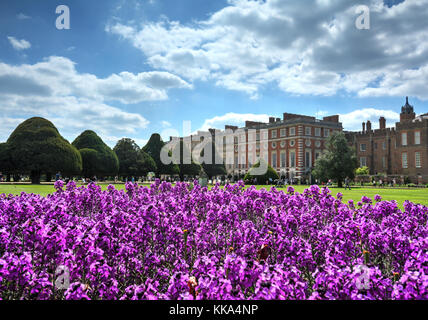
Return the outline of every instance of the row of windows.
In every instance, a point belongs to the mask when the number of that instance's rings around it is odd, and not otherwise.
[[[305,160],[304,164],[306,168],[312,167],[312,152],[306,150],[305,155]],[[290,167],[296,167],[296,152],[292,150],[289,154],[289,158],[288,162]],[[276,152],[271,154],[271,160],[269,163],[273,168],[278,168],[278,156]],[[245,165],[246,159],[244,155],[241,158],[241,163],[238,163],[238,157],[235,157],[235,168],[246,168],[246,163]],[[286,160],[286,153],[281,151],[279,159],[280,161],[279,166],[283,168],[287,167]],[[248,154],[248,167],[250,167],[254,164],[255,160],[252,154]],[[315,154],[315,160],[317,160],[322,153],[318,150]],[[264,154],[263,159],[268,162],[268,154]]]
[[[415,152],[415,168],[422,168],[421,152]],[[407,152],[403,152],[405,153],[402,153],[402,168],[407,169],[408,167],[408,156]],[[360,157],[360,167],[367,166],[367,158],[365,157]],[[387,168],[387,164],[386,157],[382,157],[382,166],[385,170]]]
[[[420,145],[421,143],[421,138],[420,131],[415,131],[414,134],[414,144],[416,145]],[[407,146],[408,144],[408,134],[405,132],[404,131],[401,135],[401,145],[403,146]],[[365,152],[367,149],[367,145],[363,143],[361,144],[360,145],[360,150],[361,152]],[[385,150],[386,150],[386,141],[383,141],[382,144],[382,149]],[[377,143],[374,143],[374,149],[377,149],[378,147]]]
[[[312,134],[312,127],[305,127],[305,135],[307,136],[311,136]],[[295,127],[291,127],[290,129],[289,127],[289,135],[291,136],[295,136],[296,134],[296,129]],[[271,137],[272,139],[276,139],[278,137],[277,135],[278,131],[274,129],[275,130],[271,130]],[[315,136],[320,137],[321,137],[321,128],[315,128]],[[285,137],[286,135],[286,130],[287,129],[283,128],[281,129],[280,130],[280,137]],[[324,127],[324,137],[329,137],[330,131],[330,129],[325,129]]]
[[[282,141],[278,144],[277,142],[273,142],[272,141],[271,146],[274,150],[279,144],[281,148],[285,148],[287,144],[287,142],[286,141]],[[312,142],[311,140],[306,140],[305,142],[305,146],[307,147],[311,147],[313,143]],[[296,145],[296,141],[294,140],[289,140],[289,145],[290,147],[294,147]],[[321,146],[321,141],[315,141],[315,144],[314,142],[315,147],[320,148]],[[252,151],[254,147],[251,143],[248,146],[248,151]],[[242,152],[246,150],[246,146],[245,145],[241,145],[240,149]],[[268,148],[268,143],[264,143],[263,147],[266,151]],[[255,146],[256,150],[260,150],[260,145],[258,144]],[[235,150],[237,153],[238,149],[238,146],[235,146]]]
[[[420,145],[421,141],[421,132],[419,131],[415,131],[414,134],[414,144],[416,145]],[[408,136],[407,132],[403,132],[401,135],[401,142],[402,146],[407,146],[408,144]]]
[[[415,152],[415,166],[416,168],[420,168],[422,167],[421,154],[420,152]],[[402,153],[402,168],[406,169],[407,167],[408,169],[408,156],[407,152],[403,152],[405,153]]]
[[[260,133],[256,133],[254,137],[254,134],[249,134],[248,139],[250,141],[254,141],[255,138],[258,142],[260,139]],[[274,139],[278,138],[278,129],[270,130],[271,134],[270,135],[272,139]],[[288,135],[291,136],[295,136],[296,134],[296,127],[291,127],[290,126]],[[279,137],[285,137],[287,136],[285,127],[279,130]],[[312,130],[311,132],[312,127],[305,127],[305,135],[308,136],[312,136]],[[317,137],[321,137],[321,128],[315,128],[315,130],[314,135]],[[329,137],[330,135],[330,129],[328,129],[324,128],[324,137]],[[269,132],[266,131],[262,132],[263,136],[263,140],[268,140],[268,133]],[[243,134],[240,137],[240,142],[246,142],[246,136],[247,135]],[[237,143],[239,139],[235,138],[235,143]]]

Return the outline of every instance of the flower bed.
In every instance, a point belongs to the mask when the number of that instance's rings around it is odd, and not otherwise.
[[[328,189],[314,186],[300,194],[290,188],[285,192],[274,189],[257,191],[254,187],[245,190],[242,184],[215,187],[209,191],[199,186],[179,183],[175,186],[157,181],[151,188],[128,184],[125,191],[117,191],[112,185],[104,192],[95,184],[77,188],[73,181],[64,187],[61,181],[56,183],[56,192],[46,197],[23,193],[19,196],[0,195],[0,299],[297,299],[428,299],[428,208],[408,202],[404,204],[405,212],[400,211],[395,202],[382,201],[378,195],[374,201],[364,196],[358,204],[342,202],[340,193],[335,199]]]

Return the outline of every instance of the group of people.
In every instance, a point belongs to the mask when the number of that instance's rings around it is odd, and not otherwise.
[[[397,182],[395,178],[389,181],[385,181],[381,179],[380,178],[377,182],[374,178],[372,182],[373,187],[379,186],[380,187],[388,186],[393,187],[397,184]]]

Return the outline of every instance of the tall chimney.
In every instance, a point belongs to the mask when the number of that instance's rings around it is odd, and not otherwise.
[[[275,117],[269,117],[269,123],[271,123],[271,124],[275,122]]]
[[[362,124],[362,133],[365,133],[366,129],[366,124],[364,121]]]
[[[367,132],[371,132],[371,121],[367,121]]]
[[[379,122],[379,128],[381,129],[385,129],[386,127],[386,119],[384,117],[380,117]]]

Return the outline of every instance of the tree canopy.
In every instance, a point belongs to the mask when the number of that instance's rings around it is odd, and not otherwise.
[[[10,155],[8,150],[8,146],[7,143],[0,143],[0,172],[9,174],[12,173],[13,169],[13,166],[10,159]]]
[[[178,165],[173,163],[167,164],[162,163],[160,155],[161,155],[161,151],[165,144],[159,134],[156,133],[152,135],[147,143],[143,148],[146,153],[152,157],[156,164],[156,170],[155,172],[157,176],[164,174],[168,175],[172,175],[179,174],[180,170]],[[173,152],[169,152],[170,156]]]
[[[27,120],[20,124],[13,132],[7,141],[7,147],[10,159],[15,171],[22,173],[29,173],[33,183],[40,183],[40,176],[42,172],[51,172],[60,171],[65,175],[79,174],[82,169],[82,159],[80,154],[76,148],[60,135],[56,127],[49,121],[42,118],[36,117]]]
[[[82,167],[83,165],[82,173],[85,177],[100,176],[111,176],[116,175],[119,169],[119,161],[117,156],[110,147],[108,147],[98,135],[93,131],[87,130],[77,137],[72,144],[78,149],[82,157]]]
[[[344,179],[347,177],[354,179],[355,170],[357,167],[357,159],[354,150],[349,146],[345,136],[342,132],[334,132],[327,141],[326,149],[320,157],[316,160],[314,169],[312,173],[314,176],[322,181],[326,181],[330,179],[337,181],[339,187],[342,187]]]
[[[187,146],[181,138],[180,142],[176,144],[175,148],[179,148],[180,156],[178,167],[179,167],[179,172],[180,180],[182,181],[184,180],[184,176],[196,176],[200,174],[202,166],[194,162],[190,149]],[[185,161],[185,156],[186,158],[188,154],[190,157],[190,163],[185,163],[185,162],[189,162],[187,158],[187,161]],[[175,149],[173,152],[177,152]]]
[[[143,150],[136,144],[134,140],[128,138],[124,138],[119,140],[115,147],[114,146],[114,151],[119,159],[119,175],[123,177],[131,177],[146,176],[150,172],[156,172],[156,164],[152,157]]]
[[[210,163],[206,163],[204,162],[202,163],[202,167],[210,179],[213,177],[227,174],[227,172],[223,162],[221,163],[216,163],[216,159],[222,159],[222,155],[219,155],[219,153],[216,147],[214,142],[212,143],[211,144],[211,159]],[[202,150],[201,153],[201,157],[204,157],[204,150]]]
[[[279,179],[279,176],[277,172],[269,165],[264,161],[266,160],[261,159],[248,171],[244,178],[244,181],[248,181],[252,182],[255,178],[258,184],[264,185],[269,179],[270,178],[273,180]],[[255,169],[259,168],[262,163],[263,163],[263,165],[267,167],[267,169],[264,174],[258,174]]]

